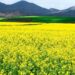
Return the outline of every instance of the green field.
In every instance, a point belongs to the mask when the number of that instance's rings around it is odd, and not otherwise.
[[[0,21],[3,22],[1,21],[5,22],[3,21],[14,22],[36,22],[49,23],[75,23],[75,17],[59,17],[55,16],[57,17],[53,16],[55,17],[51,16],[53,17],[49,16],[16,16],[18,17],[13,17],[1,19]]]

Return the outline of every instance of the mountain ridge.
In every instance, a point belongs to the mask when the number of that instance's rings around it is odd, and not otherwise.
[[[6,18],[7,16],[7,14],[13,13],[14,15],[14,12],[17,12],[20,13],[20,16],[24,16],[23,15],[27,16],[31,16],[32,14],[32,16],[37,15],[39,16],[44,15],[48,15],[46,14],[50,11],[37,5],[32,3],[30,3],[26,1],[19,1],[19,2],[9,5],[5,4],[0,2],[0,13],[6,14]],[[0,16],[2,16],[1,14]],[[16,16],[15,14],[14,16]],[[18,13],[16,13],[16,14],[17,14]],[[4,16],[5,16],[5,15],[4,14]],[[11,16],[12,16],[12,15],[11,14]]]
[[[0,15],[1,17],[5,17],[18,16],[66,16],[75,17],[75,6],[62,10],[57,9],[53,8],[47,9],[37,5],[36,4],[25,1],[20,1],[13,4],[9,5],[8,5],[0,2]]]

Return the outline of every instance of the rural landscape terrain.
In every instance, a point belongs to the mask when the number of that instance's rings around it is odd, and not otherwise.
[[[55,8],[48,9],[44,8],[32,3],[27,2],[23,0],[11,5],[7,5],[3,3],[0,3],[0,75],[75,75],[75,11],[74,6],[64,10],[53,9]]]
[[[75,29],[75,24],[71,24],[53,23],[38,23],[30,22],[32,23],[27,22],[22,23],[16,22],[0,22],[0,75],[75,75]]]

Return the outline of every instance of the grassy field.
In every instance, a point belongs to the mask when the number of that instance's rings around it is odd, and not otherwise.
[[[0,75],[75,75],[75,24],[56,23],[36,23],[38,22],[32,23],[33,22],[29,23],[10,22],[0,22]]]
[[[75,17],[64,17],[58,16],[60,17],[54,16],[16,16],[18,17],[14,17],[2,18],[1,17],[0,22],[4,21],[8,22],[6,21],[10,22],[8,21],[13,22],[34,22],[47,23],[75,23]]]

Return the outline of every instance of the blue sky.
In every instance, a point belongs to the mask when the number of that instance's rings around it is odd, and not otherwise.
[[[75,0],[26,0],[26,1],[37,4],[38,5],[49,9],[50,8],[56,8],[61,9],[65,9],[72,6],[75,6]],[[21,1],[19,0],[0,0],[0,2],[7,3],[5,4],[10,4],[14,3],[18,1]]]

